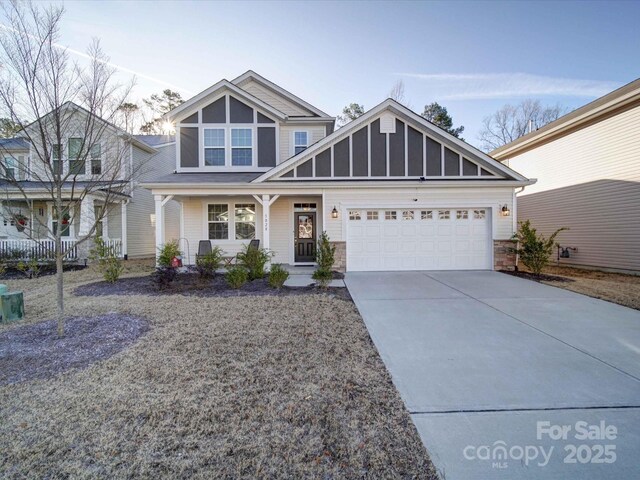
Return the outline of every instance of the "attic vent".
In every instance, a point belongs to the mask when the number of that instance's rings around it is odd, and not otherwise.
[[[389,133],[393,134],[396,133],[396,126],[395,117],[389,114],[385,114],[380,117],[380,133]]]

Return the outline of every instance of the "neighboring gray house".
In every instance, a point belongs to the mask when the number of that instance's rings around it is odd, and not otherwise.
[[[318,236],[325,230],[337,248],[336,267],[343,270],[420,270],[513,268],[513,256],[507,253],[515,227],[515,189],[534,183],[530,180],[431,123],[392,99],[386,100],[360,117],[334,132],[334,118],[258,74],[250,70],[232,81],[222,80],[168,113],[166,119],[176,124],[175,173],[159,174],[143,183],[155,195],[156,245],[178,238],[191,264],[199,242],[206,239],[232,256],[252,239],[259,239],[262,246],[274,252],[274,262],[297,265],[313,264]],[[180,203],[179,231],[168,219],[167,201]]]
[[[80,211],[58,216],[53,206],[51,196],[47,191],[48,185],[40,180],[44,176],[29,173],[35,166],[29,163],[32,149],[28,142],[20,138],[0,140],[0,159],[4,166],[3,171],[19,181],[20,189],[5,179],[0,179],[0,251],[5,256],[14,251],[25,251],[35,243],[27,237],[24,224],[32,224],[40,243],[51,241],[42,227],[37,231],[38,226],[45,225],[50,229],[62,228],[66,248],[70,249],[70,259],[84,260],[86,253],[73,248],[78,237],[83,235],[83,228],[92,223],[96,211],[103,208],[107,213],[98,228],[98,232],[123,258],[153,257],[155,253],[155,243],[153,234],[155,227],[154,202],[150,192],[138,186],[140,182],[161,172],[169,173],[175,169],[174,138],[165,136],[133,136],[104,121],[106,127],[99,147],[86,165],[75,165],[70,153],[82,139],[81,127],[76,133],[72,128],[63,145],[51,149],[56,157],[51,160],[59,163],[63,173],[74,167],[79,169],[75,185],[81,185],[106,168],[109,162],[116,158],[129,168],[140,169],[140,175],[132,182],[122,182],[118,196],[106,196],[97,191],[83,201]],[[177,204],[167,204],[168,223],[177,226],[178,218]],[[73,111],[73,115],[85,115],[89,113],[72,103],[68,108]],[[72,195],[73,186],[70,181],[63,189],[63,195]],[[110,154],[117,149],[118,154]]]
[[[560,257],[561,264],[640,272],[640,150],[640,78],[598,99],[519,139],[493,151],[490,155],[538,182],[518,194],[518,221],[529,219],[541,233],[548,235],[560,227],[569,227],[558,238],[561,246],[576,248],[568,251],[569,257]]]

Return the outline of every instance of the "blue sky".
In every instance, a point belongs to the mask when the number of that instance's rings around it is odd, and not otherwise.
[[[640,76],[640,2],[311,2],[260,2],[252,3],[132,1],[124,2],[67,1],[61,42],[74,50],[84,50],[93,36],[101,39],[104,48],[114,64],[138,74],[134,96],[139,98],[167,87],[177,89],[187,98],[223,78],[231,79],[250,68],[334,116],[348,103],[357,101],[369,109],[384,99],[397,80],[404,79],[406,96],[411,108],[420,113],[426,103],[437,101],[448,108],[456,124],[465,125],[464,139],[475,145],[482,118],[506,103],[537,97],[547,104],[559,103],[572,110]]]

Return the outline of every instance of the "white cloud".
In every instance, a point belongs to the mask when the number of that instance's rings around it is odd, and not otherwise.
[[[619,82],[550,77],[523,73],[451,74],[446,73],[436,74],[406,73],[396,73],[401,76],[425,81],[431,90],[433,97],[445,100],[460,100],[544,96],[597,97],[607,94],[620,86]]]

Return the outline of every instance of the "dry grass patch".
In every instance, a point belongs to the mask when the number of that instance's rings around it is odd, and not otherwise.
[[[640,309],[640,276],[618,273],[559,266],[549,266],[543,270],[543,274],[556,276],[572,281],[554,280],[541,280],[542,283],[562,288],[636,309]]]
[[[142,295],[134,296],[68,297],[69,313],[100,314],[114,311],[148,319],[151,330],[127,349],[84,370],[68,372],[54,378],[0,387],[0,476],[12,478],[32,477],[121,478],[134,476],[172,478],[437,478],[408,414],[385,369],[352,302],[327,295],[228,298]],[[34,292],[25,286],[29,322],[50,318],[54,303],[43,295],[54,288],[34,279]],[[69,274],[67,290],[96,279],[84,271]]]

